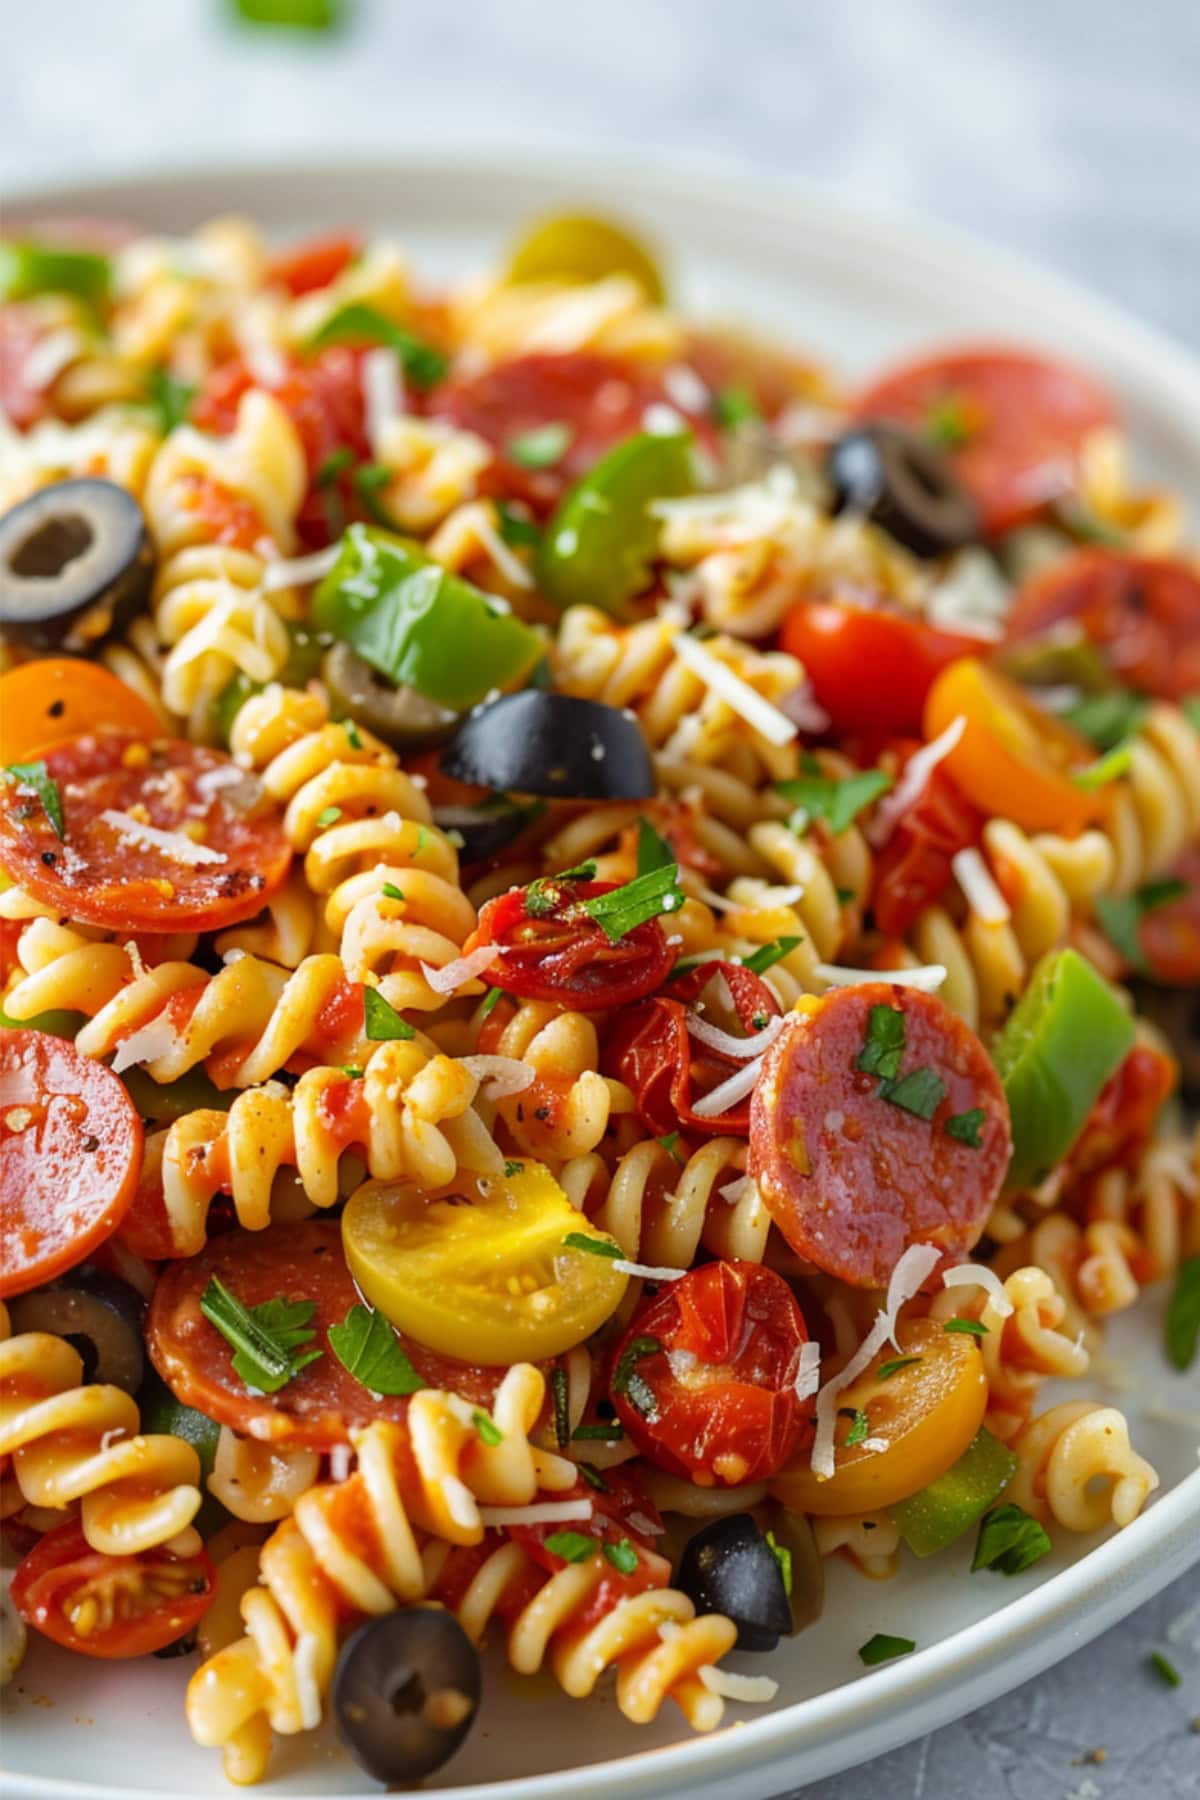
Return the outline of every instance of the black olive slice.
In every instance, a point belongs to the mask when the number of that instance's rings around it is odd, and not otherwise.
[[[377,672],[347,644],[337,643],[329,649],[322,660],[322,677],[328,689],[333,716],[349,718],[362,725],[396,749],[409,751],[432,747],[445,742],[452,733],[460,716],[410,687],[396,687]]]
[[[955,479],[946,462],[934,447],[896,426],[869,422],[846,433],[831,448],[826,469],[834,491],[834,511],[852,510],[865,515],[920,558],[935,557],[979,540],[979,516],[974,502]]]
[[[44,1332],[67,1339],[79,1352],[83,1361],[83,1382],[112,1384],[133,1395],[140,1389],[145,1372],[142,1326],[144,1301],[127,1282],[85,1264],[57,1282],[11,1299],[9,1306],[13,1332]]]
[[[457,779],[497,790],[550,797],[616,801],[649,798],[656,792],[651,755],[633,715],[592,700],[530,688],[485,704],[469,713],[440,760],[443,772]]]
[[[694,1603],[698,1613],[719,1612],[730,1618],[738,1628],[737,1649],[763,1653],[775,1649],[780,1636],[792,1634],[793,1622],[780,1562],[750,1513],[739,1513],[714,1521],[695,1534],[685,1546],[674,1582]]]
[[[340,1652],[332,1686],[333,1711],[340,1736],[364,1770],[385,1784],[408,1787],[442,1766],[466,1738],[478,1709],[482,1685],[480,1656],[458,1621],[446,1611],[417,1607],[372,1619],[351,1635]]]
[[[0,625],[14,640],[39,649],[83,653],[103,639],[122,630],[148,602],[156,559],[142,510],[133,496],[117,484],[98,477],[68,479],[40,490],[0,517]]]
[[[440,829],[453,835],[465,863],[479,862],[498,855],[515,840],[538,813],[545,810],[541,803],[520,806],[497,795],[496,801],[475,807],[450,805],[435,808],[434,819]]]
[[[1159,1027],[1169,1041],[1169,1046],[1180,1067],[1180,1084],[1182,1097],[1189,1102],[1200,1102],[1200,993],[1195,986],[1174,988],[1157,986],[1151,981],[1140,981],[1133,984],[1137,1016]]]

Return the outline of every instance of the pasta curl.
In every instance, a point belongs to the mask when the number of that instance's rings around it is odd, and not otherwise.
[[[1053,1522],[1077,1533],[1098,1531],[1112,1522],[1121,1528],[1131,1523],[1160,1482],[1154,1468],[1131,1447],[1127,1421],[1119,1410],[1088,1401],[1072,1401],[1055,1406],[1029,1423],[1010,1442],[1019,1464],[1005,1495],[1047,1526]]]
[[[642,1141],[622,1156],[611,1174],[600,1156],[575,1157],[563,1166],[559,1180],[570,1198],[617,1240],[627,1258],[660,1267],[689,1268],[701,1247],[717,1257],[762,1261],[771,1222],[754,1182],[746,1176],[747,1143],[739,1138],[714,1138],[680,1161],[657,1140]]]

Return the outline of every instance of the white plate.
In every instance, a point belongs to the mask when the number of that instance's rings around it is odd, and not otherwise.
[[[1091,367],[1121,395],[1143,467],[1197,499],[1200,488],[1200,366],[1178,347],[1055,279],[966,242],[903,223],[856,217],[825,200],[761,182],[671,172],[505,151],[494,155],[166,174],[10,197],[8,217],[45,208],[128,216],[156,230],[179,233],[220,212],[243,211],[281,235],[344,222],[393,233],[411,247],[418,265],[442,273],[480,264],[501,249],[515,224],[534,212],[572,204],[622,213],[665,245],[685,305],[760,324],[851,372],[938,337],[997,334],[1065,351]],[[782,1686],[774,1708],[730,1708],[731,1728],[705,1739],[683,1737],[677,1714],[639,1731],[621,1719],[610,1696],[569,1703],[548,1683],[520,1683],[494,1662],[483,1715],[467,1746],[433,1785],[449,1800],[595,1800],[620,1792],[624,1799],[757,1800],[880,1754],[1018,1685],[1122,1617],[1200,1558],[1200,1509],[1195,1378],[1172,1374],[1161,1356],[1161,1290],[1110,1329],[1109,1367],[1120,1365],[1130,1390],[1109,1394],[1094,1379],[1086,1390],[1129,1410],[1137,1445],[1160,1469],[1163,1487],[1145,1514],[1120,1536],[1067,1543],[1025,1577],[969,1576],[966,1548],[877,1585],[834,1563],[823,1621],[767,1659],[740,1658],[743,1669],[775,1674]],[[179,1706],[187,1668],[163,1662],[129,1669],[68,1658],[39,1643],[4,1701],[3,1754],[10,1800],[170,1800],[182,1794],[226,1794],[217,1756],[192,1745]],[[280,1742],[265,1796],[378,1793],[331,1741],[307,1737]],[[854,1651],[877,1630],[916,1638],[918,1653],[872,1672],[862,1670]]]

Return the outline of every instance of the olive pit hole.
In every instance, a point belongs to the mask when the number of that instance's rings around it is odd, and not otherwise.
[[[94,532],[90,521],[81,514],[64,514],[48,519],[23,540],[9,559],[9,566],[14,574],[24,579],[52,579],[89,550],[94,542]]]

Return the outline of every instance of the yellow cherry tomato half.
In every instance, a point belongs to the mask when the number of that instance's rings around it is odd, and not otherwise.
[[[507,266],[507,281],[514,283],[549,281],[594,282],[617,273],[633,276],[652,303],[661,303],[666,296],[662,275],[650,250],[628,231],[610,221],[586,215],[557,215],[535,222],[515,244]]]
[[[629,1280],[614,1267],[614,1243],[577,1211],[543,1165],[526,1161],[504,1176],[482,1177],[463,1171],[452,1189],[431,1194],[410,1183],[370,1181],[353,1193],[342,1218],[343,1243],[348,1265],[365,1298],[405,1334],[438,1353],[477,1364],[501,1365],[556,1356],[583,1341],[615,1312]],[[596,1253],[566,1241],[571,1237],[593,1241],[602,1248]]]
[[[30,760],[55,743],[86,733],[115,729],[150,740],[165,735],[162,723],[137,692],[100,665],[71,657],[37,659],[15,666],[0,677],[0,766]]]
[[[1073,782],[1072,773],[1095,761],[1094,749],[1069,727],[1029,699],[1015,682],[974,658],[963,658],[945,668],[930,687],[924,710],[924,730],[927,741],[936,738],[961,716],[967,721],[961,736],[943,764],[964,794],[984,812],[1008,818],[1027,831],[1076,832],[1107,815],[1109,800],[1104,788],[1088,789]]]
[[[770,1482],[770,1492],[791,1511],[822,1515],[867,1512],[886,1507],[928,1486],[960,1458],[979,1430],[986,1409],[988,1386],[979,1349],[972,1335],[945,1332],[940,1322],[918,1319],[901,1323],[897,1336],[899,1352],[889,1342],[866,1370],[839,1395],[834,1476],[822,1481],[811,1471],[808,1452]],[[884,1376],[879,1371],[909,1356],[917,1359]],[[881,1441],[887,1444],[885,1451],[866,1446]],[[846,1445],[848,1435],[865,1440]]]

